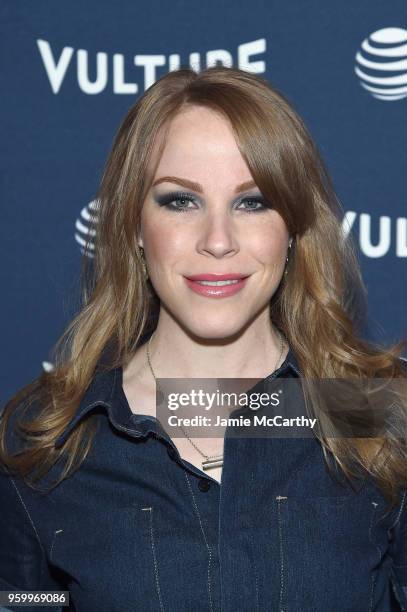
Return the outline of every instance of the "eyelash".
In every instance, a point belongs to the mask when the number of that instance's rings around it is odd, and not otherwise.
[[[195,203],[197,203],[196,199],[190,194],[179,192],[173,192],[161,196],[157,196],[157,200],[159,204],[175,212],[180,213],[187,212],[192,209],[184,207],[179,207],[172,205],[172,202],[183,200],[186,200]],[[247,209],[244,211],[250,214],[263,212],[271,207],[266,201],[264,198],[258,196],[256,197],[247,197],[242,199],[240,203],[254,202],[262,204],[262,207],[254,209]]]

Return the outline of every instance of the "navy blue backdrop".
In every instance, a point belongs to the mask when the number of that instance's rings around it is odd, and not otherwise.
[[[358,0],[354,2],[311,0],[252,0],[248,4],[234,0],[111,1],[2,0],[1,7],[1,97],[2,171],[1,192],[2,297],[0,304],[2,350],[0,403],[50,365],[50,349],[76,311],[81,250],[87,227],[87,216],[115,133],[129,106],[160,76],[184,63],[202,68],[215,63],[232,64],[265,77],[289,98],[308,126],[322,152],[345,211],[344,230],[354,233],[369,297],[369,337],[384,343],[407,336],[407,277],[406,273],[407,239],[406,188],[407,155],[407,0]]]

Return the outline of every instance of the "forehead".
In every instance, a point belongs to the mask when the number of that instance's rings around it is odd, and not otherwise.
[[[239,150],[232,127],[229,121],[217,111],[203,107],[194,106],[182,111],[174,117],[169,125],[164,146],[155,174],[155,179],[163,174],[174,175],[181,173],[195,175],[188,177],[196,180],[205,179],[219,180],[220,176],[227,176],[229,180],[242,181],[251,178],[249,169]],[[156,156],[161,139],[160,138],[155,151]]]

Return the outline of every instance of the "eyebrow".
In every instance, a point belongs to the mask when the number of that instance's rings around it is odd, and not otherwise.
[[[172,176],[165,176],[155,180],[152,186],[158,185],[163,182],[170,182],[175,183],[192,190],[200,193],[204,192],[202,186],[198,183],[184,178]],[[235,190],[236,194],[249,189],[257,186],[254,180],[249,180],[237,186]]]

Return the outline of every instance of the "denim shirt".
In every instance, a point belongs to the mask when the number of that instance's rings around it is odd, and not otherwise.
[[[318,438],[250,438],[231,436],[229,426],[225,432],[221,484],[183,458],[156,418],[132,413],[122,387],[122,367],[102,373],[96,373],[75,415],[56,444],[61,444],[78,422],[91,412],[98,425],[91,452],[77,471],[46,495],[32,490],[19,479],[3,473],[0,477],[1,514],[0,529],[0,590],[70,590],[70,609],[80,612],[123,612],[131,609],[140,612],[346,612],[407,610],[407,498],[404,490],[395,509],[385,514],[385,498],[369,478],[362,479],[355,491],[329,476]],[[266,385],[278,377],[301,377],[298,363],[291,348],[283,364],[262,382]],[[44,479],[55,477],[56,465]]]

